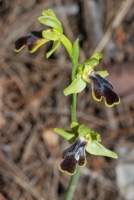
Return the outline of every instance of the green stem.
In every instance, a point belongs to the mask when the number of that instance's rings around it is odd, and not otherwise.
[[[77,98],[77,94],[73,94],[72,96],[71,109],[71,121],[73,122],[77,122],[76,111],[76,106]]]
[[[76,109],[77,98],[77,94],[72,94],[71,110],[71,121],[73,122],[77,122]],[[72,72],[72,79],[71,77],[72,81],[73,82],[76,76],[76,67],[78,67],[73,65]]]
[[[64,200],[72,200],[72,199],[74,195],[75,190],[76,188],[80,173],[80,169],[81,168],[77,167],[76,172],[71,178],[70,181],[68,188],[66,192],[66,195]]]
[[[73,82],[75,80],[76,76],[78,62],[79,54],[79,46],[78,42],[79,40],[77,39],[72,47],[72,52],[71,56],[72,64],[72,70],[71,81]],[[72,94],[71,109],[71,121],[73,122],[77,122],[76,110],[77,98],[77,94],[75,93],[73,94]]]
[[[66,193],[64,200],[72,200],[78,181],[80,173],[80,169],[78,166],[76,169],[76,173],[71,177],[69,185],[67,190]],[[79,48],[77,48],[75,46],[76,43],[77,47],[78,47],[78,40],[77,40],[73,47],[73,51],[75,55],[73,55],[72,56],[72,78],[71,76],[72,82],[73,82],[76,77],[77,62],[78,58],[77,58],[79,54]],[[73,122],[77,122],[76,110],[77,98],[77,94],[72,94],[71,109],[71,121]],[[74,57],[75,56],[76,59],[73,59]]]

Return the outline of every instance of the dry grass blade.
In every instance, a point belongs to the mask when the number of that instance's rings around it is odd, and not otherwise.
[[[21,187],[33,196],[35,199],[40,200],[45,200],[44,198],[39,195],[39,194],[33,186],[31,186],[26,177],[21,170],[17,167],[15,163],[9,161],[2,152],[1,150],[0,153],[0,174],[1,174],[15,182]]]

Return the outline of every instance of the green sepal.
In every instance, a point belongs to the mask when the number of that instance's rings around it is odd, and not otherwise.
[[[103,54],[101,53],[97,53],[93,55],[92,58],[94,58],[98,60],[99,62],[99,59],[103,58]]]
[[[61,25],[60,21],[55,18],[51,16],[40,16],[38,19],[40,22],[41,23],[46,25],[47,26],[54,28],[60,32],[61,33],[63,33],[63,29]]]
[[[85,125],[83,124],[79,126],[78,131],[79,135],[80,135],[87,139],[88,140],[92,140],[90,141],[94,140],[101,141],[101,139],[100,134],[92,130],[88,127]]]
[[[59,34],[59,32],[55,30],[56,31],[52,30],[54,31],[49,31],[49,32],[44,30],[43,32],[42,30],[42,34],[43,38],[54,41],[56,40],[60,40],[61,34],[60,32]]]
[[[91,154],[100,156],[104,156],[113,158],[117,159],[118,157],[118,155],[110,150],[109,150],[100,144],[99,142],[95,141],[90,141],[92,142],[88,144],[86,148],[86,151]]]
[[[73,46],[72,55],[72,62],[73,66],[77,66],[79,57],[79,39],[78,39],[74,42]]]
[[[72,131],[65,130],[60,128],[54,128],[54,131],[65,139],[70,143],[73,143],[78,136],[77,134]]]
[[[58,19],[54,12],[52,11],[54,10],[49,9],[47,10],[42,11],[42,15],[47,16],[51,16],[57,19]],[[60,22],[60,21],[59,20],[59,22]]]
[[[96,73],[100,75],[100,76],[104,78],[108,76],[110,74],[106,71],[108,70],[103,70],[105,71],[95,71]]]
[[[61,41],[64,46],[68,52],[70,57],[71,58],[72,58],[72,54],[73,48],[71,43],[69,39],[63,34],[61,36]]]
[[[58,40],[56,41],[54,41],[53,44],[52,48],[48,53],[47,51],[46,58],[48,58],[54,53],[52,52],[56,52],[54,51],[59,47],[60,43],[60,41]]]
[[[70,94],[77,93],[81,92],[86,86],[86,82],[80,77],[79,77],[75,79],[68,87],[64,89],[64,95],[66,96]]]

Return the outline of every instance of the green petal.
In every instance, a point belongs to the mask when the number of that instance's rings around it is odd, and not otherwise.
[[[78,38],[74,43],[73,48],[72,56],[72,60],[73,66],[77,66],[79,57],[79,42],[78,44],[79,40]]]
[[[88,146],[87,144],[86,151],[89,153],[95,155],[101,156],[105,156],[117,159],[118,157],[119,156],[115,153],[109,150],[96,141],[92,141],[91,144],[90,142]]]
[[[69,143],[73,143],[77,137],[77,136],[74,132],[66,130],[59,128],[54,128],[54,131],[61,136],[66,139]]]
[[[60,22],[58,22],[60,21],[55,18],[51,16],[41,16],[37,19],[41,22],[39,23],[45,24],[45,25],[56,29],[61,33],[63,33],[63,30]]]
[[[83,136],[91,132],[91,129],[83,124],[81,125],[80,125],[78,129],[78,133],[83,135]]]
[[[48,53],[47,51],[46,58],[48,58],[53,54],[51,53],[55,52],[55,50],[59,47],[60,43],[60,41],[56,40],[58,41],[54,41],[52,48]]]
[[[99,141],[97,142],[101,142],[101,138],[100,134],[93,130],[91,130],[90,135],[91,135],[91,139],[94,140]]]
[[[86,82],[81,78],[79,77],[75,79],[68,87],[64,89],[64,95],[66,96],[70,94],[77,93],[81,92],[86,86]]]
[[[97,53],[93,55],[92,58],[94,58],[98,60],[101,58],[103,58],[103,54],[101,53]]]
[[[94,67],[100,62],[95,58],[91,58],[89,59],[83,63],[82,64],[86,65],[84,66]]]
[[[94,70],[92,68],[99,64],[99,59],[103,57],[104,56],[100,53],[98,53],[94,55],[90,58],[81,64],[80,66],[83,65],[84,66],[83,71],[84,69],[84,74],[88,73],[88,71]]]
[[[108,76],[110,74],[106,71],[108,70],[103,70],[105,71],[95,71],[96,73],[100,75],[100,76],[104,78]]]
[[[95,132],[95,131],[90,129],[90,128],[83,124],[79,126],[78,131],[79,134],[88,140],[94,140],[101,141],[101,138],[99,133]]]

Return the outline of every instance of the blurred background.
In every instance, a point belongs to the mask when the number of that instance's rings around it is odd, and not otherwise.
[[[24,49],[19,53],[14,52],[14,42],[17,38],[26,34],[34,30],[39,30],[45,28],[37,20],[43,10],[50,8],[54,11],[63,24],[65,34],[69,37],[72,42],[78,37],[80,41],[80,63],[89,58],[95,52],[102,52],[104,56],[96,70],[106,69],[110,75],[106,78],[113,83],[115,90],[121,98],[121,104],[108,109],[103,102],[95,102],[92,97],[90,85],[83,91],[79,94],[77,108],[78,122],[83,123],[101,134],[103,145],[117,153],[120,158],[116,160],[98,156],[87,155],[87,165],[81,169],[81,173],[78,185],[73,200],[134,200],[134,4],[133,0],[54,0],[0,0],[0,113],[0,126],[1,130],[0,137],[0,200],[63,200],[70,178],[69,175],[60,172],[58,167],[62,160],[61,156],[62,152],[69,144],[52,130],[55,127],[69,129],[70,125],[70,96],[66,97],[63,94],[63,90],[70,82],[71,64],[66,51],[62,45],[58,49],[49,59],[46,59],[45,54],[51,47],[51,43],[44,45],[36,52],[32,54],[28,53],[27,48]]]

